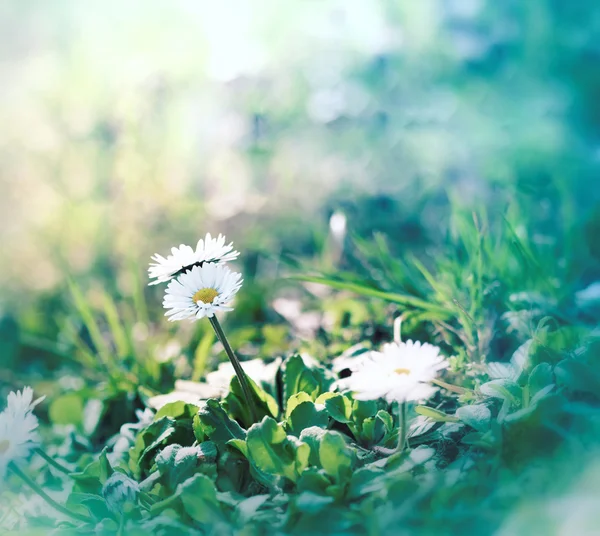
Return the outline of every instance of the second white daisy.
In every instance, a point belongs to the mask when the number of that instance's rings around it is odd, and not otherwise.
[[[382,352],[371,352],[369,356],[360,360],[360,364],[350,376],[344,380],[345,387],[354,392],[354,398],[358,400],[375,400],[379,398],[385,398],[390,403],[394,401],[402,402],[426,399],[432,396],[437,389],[428,383],[437,377],[439,371],[449,366],[446,359],[439,354],[439,348],[426,343],[414,342],[410,340],[399,344],[393,343],[384,344]]]
[[[243,281],[240,273],[234,272],[224,265],[211,263],[206,263],[201,266],[195,266],[189,271],[181,275],[176,279],[169,282],[162,305],[168,310],[165,314],[172,321],[180,320],[188,318],[196,320],[205,317],[211,318],[217,311],[228,311],[233,310],[229,305],[241,287]]]
[[[219,234],[217,238],[212,238],[211,234],[207,233],[204,239],[200,239],[197,244],[195,250],[190,246],[182,244],[178,247],[173,247],[170,254],[166,258],[158,254],[152,256],[153,263],[151,263],[148,270],[150,279],[156,279],[149,284],[152,285],[169,281],[181,273],[183,273],[195,266],[201,266],[205,263],[223,263],[231,261],[237,258],[239,252],[233,249],[233,243],[225,244],[225,236]]]

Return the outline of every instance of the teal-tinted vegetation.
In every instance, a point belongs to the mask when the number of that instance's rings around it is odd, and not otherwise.
[[[108,2],[93,7],[77,2],[11,2],[0,8],[3,40],[0,101],[0,248],[0,385],[2,397],[28,384],[47,399],[34,409],[40,419],[43,451],[55,464],[36,453],[18,465],[29,479],[72,513],[71,517],[49,507],[14,474],[1,484],[0,529],[33,534],[274,534],[594,534],[600,475],[600,164],[598,148],[600,73],[600,11],[593,1],[492,2],[483,0],[256,2],[229,1],[216,8],[189,2]],[[260,419],[253,422],[239,384],[222,366],[226,358],[207,321],[167,323],[161,303],[163,289],[146,285],[149,256],[181,243],[193,244],[207,232],[226,234],[241,254],[235,265],[245,278],[233,310],[221,319],[230,341],[249,373]],[[409,405],[408,449],[387,457],[398,441],[400,417],[396,403],[358,401],[341,388],[334,358],[358,355],[392,340],[400,316],[402,338],[434,343],[450,361],[433,399]]]

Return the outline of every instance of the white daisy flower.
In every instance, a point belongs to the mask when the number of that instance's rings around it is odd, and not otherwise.
[[[39,424],[37,417],[32,412],[33,408],[43,399],[33,400],[33,390],[28,386],[21,391],[11,392],[8,397],[6,409],[0,413],[0,481],[3,480],[9,463],[27,457],[38,441],[38,435],[36,430]]]
[[[195,266],[190,270],[169,283],[162,305],[169,310],[164,314],[172,321],[188,318],[193,319],[199,319],[205,316],[211,318],[218,311],[229,311],[233,309],[228,305],[241,287],[243,281],[240,273],[234,272],[224,265],[211,263],[206,263],[201,266]]]
[[[223,263],[236,259],[240,252],[233,250],[233,243],[225,244],[225,236],[219,234],[217,238],[212,238],[210,233],[207,233],[204,239],[200,239],[197,244],[195,250],[190,246],[182,244],[178,248],[174,246],[171,250],[171,254],[166,257],[156,254],[151,257],[154,263],[151,263],[148,270],[150,279],[157,279],[149,284],[152,285],[169,281],[178,275],[190,269],[194,266],[200,266],[208,262],[219,263]]]
[[[33,389],[27,385],[22,391],[10,392],[7,398],[7,408],[4,410],[14,416],[22,416],[32,411],[39,403],[45,399],[45,396],[41,397],[34,401],[33,398]]]
[[[345,386],[354,392],[354,398],[358,400],[375,400],[383,397],[389,402],[397,401],[401,402],[426,399],[432,396],[438,388],[427,384],[436,377],[439,370],[446,368],[448,364],[445,358],[439,354],[440,349],[436,346],[424,343],[409,341],[400,343],[388,343],[383,346],[382,352],[371,352],[369,356],[363,360],[350,377],[345,379]]]

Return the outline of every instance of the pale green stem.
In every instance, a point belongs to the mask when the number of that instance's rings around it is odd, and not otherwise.
[[[407,402],[403,401],[399,403],[400,409],[400,417],[398,438],[397,451],[399,453],[403,452],[406,446],[408,430],[407,415]]]
[[[396,344],[400,344],[401,342],[401,329],[402,321],[403,319],[401,315],[394,320],[393,327],[393,339]]]
[[[236,356],[227,339],[216,316],[208,318],[219,340],[222,344],[229,359],[233,367],[245,397],[247,401],[251,416],[252,422],[257,422],[258,418],[258,415],[252,394],[252,391],[246,375],[242,367],[240,362]]]
[[[72,472],[67,468],[52,458],[41,449],[39,448],[35,448],[34,451],[36,453],[40,456],[49,464],[57,470],[63,473],[68,476],[71,476]]]
[[[31,479],[24,473],[12,462],[8,464],[8,469],[22,480],[49,505],[58,511],[69,517],[70,517],[79,521],[88,522],[93,521],[88,517],[72,511],[57,502],[44,492],[37,483]]]

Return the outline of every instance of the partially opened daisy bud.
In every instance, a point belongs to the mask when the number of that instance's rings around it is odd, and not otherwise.
[[[139,484],[125,474],[118,472],[114,472],[106,481],[102,489],[102,494],[106,501],[108,507],[111,512],[118,513],[122,513],[131,509],[137,502],[140,491]]]
[[[448,366],[447,360],[439,354],[440,348],[427,343],[409,341],[405,342],[384,344],[381,352],[372,352],[368,358],[362,360],[357,368],[350,377],[345,380],[345,384],[354,394],[354,398],[361,400],[373,400],[384,398],[389,402],[403,402],[426,399],[432,396],[437,389],[428,383],[437,377],[438,372]]]
[[[149,284],[152,285],[167,282],[191,269],[195,266],[202,266],[206,263],[216,263],[218,264],[228,262],[237,258],[240,252],[233,250],[233,243],[225,244],[225,236],[219,234],[217,238],[212,238],[210,233],[207,233],[204,239],[200,239],[197,244],[195,250],[190,246],[182,244],[178,247],[173,247],[170,254],[166,258],[158,254],[152,256],[153,263],[151,263],[148,270],[150,279],[156,279]]]
[[[177,279],[171,281],[166,290],[163,305],[167,310],[165,314],[171,321],[180,320],[188,318],[196,320],[205,317],[212,318],[216,312],[233,310],[229,305],[240,288],[243,281],[240,273],[234,272],[224,265],[211,263],[205,263],[201,266],[195,266],[189,271],[180,275]]]

